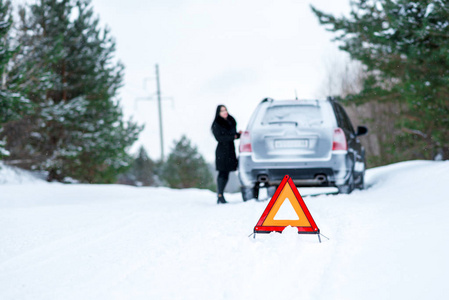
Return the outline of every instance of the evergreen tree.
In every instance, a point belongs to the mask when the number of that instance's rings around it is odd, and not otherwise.
[[[163,167],[162,177],[168,184],[172,188],[193,188],[213,189],[214,185],[213,178],[205,161],[201,154],[198,151],[196,147],[192,146],[190,141],[186,136],[182,136],[179,141],[174,141],[175,145]]]
[[[143,186],[156,186],[155,164],[148,155],[143,146],[141,146],[138,154],[134,162],[131,170],[135,180],[138,185]]]
[[[0,0],[0,78],[1,82],[0,91],[0,159],[10,154],[5,148],[6,144],[6,138],[3,133],[4,129],[4,125],[8,122],[19,119],[22,113],[30,109],[30,103],[18,93],[14,93],[10,91],[7,84],[9,63],[13,55],[17,50],[12,48],[10,45],[10,35],[9,35],[12,24],[11,11],[11,6],[10,1],[6,1]]]
[[[85,182],[114,182],[117,174],[129,167],[132,159],[125,151],[136,140],[141,128],[131,121],[123,122],[123,114],[115,98],[123,77],[123,64],[114,62],[115,43],[108,30],[98,28],[99,19],[94,16],[89,0],[42,0],[36,4],[20,9],[21,21],[19,35],[21,50],[15,59],[15,63],[12,73],[16,90],[25,95],[36,107],[35,112],[20,120],[23,130],[20,141],[11,146],[11,157],[15,154],[21,158],[25,156],[31,163],[28,167],[48,170],[48,180],[61,180],[69,176]],[[8,134],[15,135],[12,129]]]
[[[341,42],[341,49],[348,52],[353,59],[361,61],[365,66],[369,75],[366,79],[361,93],[346,97],[346,100],[358,102],[375,101],[395,104],[403,110],[397,116],[397,125],[400,130],[391,145],[391,151],[403,159],[423,158],[432,159],[438,153],[443,153],[444,159],[449,159],[449,62],[448,54],[449,48],[449,2],[445,1],[378,0],[374,1],[359,0],[352,2],[351,16],[338,18],[311,7],[322,25],[326,25],[328,30],[337,33],[336,41]]]
[[[130,168],[126,172],[119,175],[117,181],[118,184],[123,184],[137,186],[159,186],[160,182],[157,174],[157,170],[160,166],[151,160],[143,146],[141,146],[137,154],[134,159]]]

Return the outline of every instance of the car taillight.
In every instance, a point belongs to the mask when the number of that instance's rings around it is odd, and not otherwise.
[[[344,132],[341,128],[337,128],[334,130],[333,141],[332,151],[339,150],[348,150],[346,138]]]
[[[246,131],[242,133],[240,139],[240,146],[239,151],[242,152],[252,152],[252,148],[251,144],[250,133],[247,131]]]

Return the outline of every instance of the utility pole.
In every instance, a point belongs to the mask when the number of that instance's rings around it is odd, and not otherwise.
[[[172,104],[173,102],[173,97],[162,97],[161,94],[160,83],[159,68],[158,64],[155,65],[156,69],[156,78],[157,90],[156,92],[158,104],[159,123],[160,135],[160,141],[161,157],[161,161],[163,161],[165,157],[164,148],[163,130],[162,111],[162,105],[161,101],[164,100],[172,100]],[[140,98],[136,98],[135,101],[135,106],[134,108],[136,111],[137,107],[137,101],[142,100],[155,100],[153,99],[154,94],[153,94],[148,97]],[[146,78],[149,79],[154,79],[154,77],[149,77],[151,78]],[[144,79],[144,87],[145,85],[146,79],[145,81]]]
[[[161,100],[160,84],[159,75],[159,68],[157,63],[156,66],[156,73],[157,89],[158,107],[159,117],[160,137],[161,157],[161,161],[163,161],[165,156],[164,155],[164,150],[163,131],[162,115]]]

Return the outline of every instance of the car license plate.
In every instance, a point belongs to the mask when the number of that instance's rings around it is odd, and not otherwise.
[[[308,146],[308,140],[306,139],[297,139],[293,140],[275,140],[275,147],[278,148],[304,148]]]

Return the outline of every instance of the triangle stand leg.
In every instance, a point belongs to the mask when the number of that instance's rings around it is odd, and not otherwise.
[[[330,239],[324,235],[320,233],[318,233],[318,237],[320,241],[321,244],[321,239],[320,238],[321,236],[327,239],[328,240]]]

